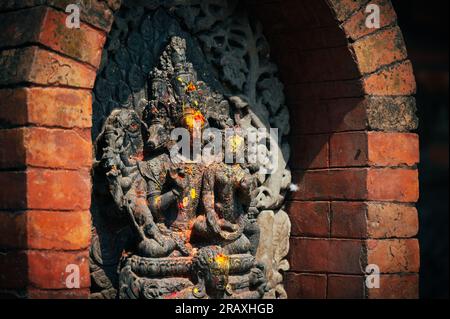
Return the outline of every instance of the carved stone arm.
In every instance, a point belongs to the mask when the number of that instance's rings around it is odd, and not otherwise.
[[[158,192],[155,192],[149,195],[148,199],[148,203],[151,211],[155,214],[160,215],[175,204],[180,200],[180,193],[176,190],[172,190],[168,192],[163,194],[162,194]]]

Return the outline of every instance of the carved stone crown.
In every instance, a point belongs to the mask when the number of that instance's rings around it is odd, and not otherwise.
[[[150,73],[152,96],[147,112],[150,118],[150,122],[160,122],[165,121],[169,118],[171,123],[163,123],[171,127],[184,123],[193,115],[204,122],[205,118],[207,100],[212,98],[209,88],[207,88],[205,83],[197,80],[197,74],[191,62],[187,62],[186,53],[186,41],[178,37],[173,37],[161,56],[159,65]]]

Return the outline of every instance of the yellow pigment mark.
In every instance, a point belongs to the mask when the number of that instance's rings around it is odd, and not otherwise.
[[[188,197],[184,197],[183,200],[183,204],[182,202],[183,206],[183,207],[187,207],[189,204],[189,198]]]
[[[224,269],[228,269],[229,267],[229,257],[223,254],[220,254],[215,257],[215,262],[220,268]]]
[[[232,151],[235,152],[237,151],[244,141],[245,140],[241,137],[237,135],[232,136],[229,141],[230,142],[230,146]]]
[[[190,194],[192,199],[196,199],[197,196],[196,191],[195,189],[191,189]]]
[[[193,130],[195,124],[197,123],[202,128],[204,127],[206,120],[202,113],[199,110],[195,111],[191,109],[187,109],[185,112],[184,119],[185,124],[188,129]]]

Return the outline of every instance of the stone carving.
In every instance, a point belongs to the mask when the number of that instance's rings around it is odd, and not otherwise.
[[[229,127],[244,133],[225,140],[225,146],[246,140],[246,129],[279,127],[283,136],[289,132],[287,108],[284,104],[283,87],[276,76],[276,68],[269,60],[268,46],[260,27],[251,23],[247,17],[235,14],[236,1],[209,1],[154,2],[151,7],[125,6],[118,12],[104,53],[101,70],[95,86],[94,123],[95,152],[93,206],[92,210],[94,225],[91,252],[92,298],[287,298],[282,283],[282,272],[290,268],[285,258],[289,249],[290,221],[283,209],[285,196],[291,181],[290,171],[286,167],[290,149],[283,138],[260,151],[268,157],[278,156],[278,165],[271,175],[260,174],[262,164],[195,163],[177,160],[170,152],[175,142],[169,138],[174,128],[186,128],[193,136],[212,127],[224,132]],[[175,15],[166,13],[166,5]]]

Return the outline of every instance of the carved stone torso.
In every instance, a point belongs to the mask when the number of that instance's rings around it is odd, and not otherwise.
[[[158,223],[163,223],[168,227],[176,228],[177,226],[182,227],[182,224],[186,224],[196,217],[196,212],[199,204],[201,191],[202,173],[203,167],[191,164],[173,164],[168,154],[163,154],[159,157],[144,161],[139,163],[139,169],[141,173],[146,179],[148,187],[148,197],[156,206],[161,199],[161,195],[170,190],[171,181],[169,175],[171,171],[181,171],[186,172],[185,182],[185,187],[180,190],[178,201],[174,203],[163,213],[155,209],[155,218]]]

